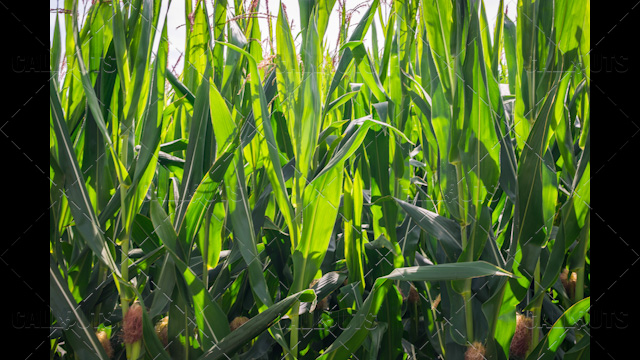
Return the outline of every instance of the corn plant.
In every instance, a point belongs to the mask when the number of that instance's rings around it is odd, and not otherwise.
[[[79,1],[67,0],[57,19],[51,49],[50,114],[50,247],[51,359],[524,359],[585,358],[589,357],[590,259],[590,6],[588,1],[518,1],[516,22],[506,16],[503,1],[499,3],[493,30],[482,0],[372,1],[363,6],[361,20],[353,25],[345,2],[330,0],[299,1],[299,32],[293,32],[285,1],[269,19],[267,29],[259,27],[260,2],[185,0],[186,39],[181,70],[168,63],[170,44],[165,8],[171,13],[171,0],[93,1],[83,22],[79,20]],[[335,40],[326,36],[333,9],[339,10],[338,53],[330,55]]]

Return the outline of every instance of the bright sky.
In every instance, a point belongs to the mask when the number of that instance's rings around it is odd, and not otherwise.
[[[168,64],[172,66],[177,62],[185,47],[185,16],[184,1],[178,0],[172,0],[168,15],[169,57]],[[338,2],[337,0],[330,18],[324,40],[331,53],[335,51],[339,30]],[[372,0],[346,0],[346,9],[352,9],[357,8],[352,17],[351,24],[351,30],[355,27],[368,8]],[[299,31],[299,8],[297,0],[282,0],[287,10],[287,14],[294,24],[292,30],[294,38]],[[497,15],[499,0],[485,0],[484,2],[492,34]],[[277,16],[280,1],[274,0],[260,2],[258,13],[267,13],[267,2],[270,15]],[[516,16],[517,0],[507,0],[505,4],[509,18],[514,20]],[[80,19],[84,19],[84,15],[91,4],[92,0],[80,0]],[[384,38],[377,16],[375,17],[379,46],[383,47]],[[268,27],[266,18],[259,19],[260,27],[263,38],[267,37]],[[52,11],[50,15],[50,40],[52,42],[56,17],[56,13]],[[63,8],[64,0],[50,0],[50,9]],[[167,13],[167,1],[165,0],[161,12],[161,25]],[[392,1],[381,1],[381,6],[386,17],[389,12],[389,6],[384,4]],[[209,14],[213,13],[213,0],[205,0]],[[371,44],[371,30],[365,38],[365,43]],[[272,19],[275,39],[275,27],[276,17]],[[62,21],[61,25],[63,40],[64,38],[64,25]],[[157,31],[159,37],[160,31]]]

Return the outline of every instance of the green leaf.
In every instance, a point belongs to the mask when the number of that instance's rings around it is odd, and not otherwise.
[[[535,267],[537,263],[543,243],[551,230],[548,222],[552,220],[554,209],[546,209],[555,206],[555,200],[550,203],[547,197],[551,188],[546,186],[545,175],[550,164],[543,159],[546,153],[554,122],[553,106],[557,100],[559,76],[554,86],[548,95],[531,131],[525,147],[519,160],[518,172],[517,215],[514,225],[514,235],[517,242],[517,249],[511,249],[514,263],[513,272],[520,277],[512,282],[512,287],[518,299],[522,299],[532,280]]]
[[[69,208],[74,219],[76,228],[89,247],[104,264],[119,277],[120,272],[107,246],[103,230],[101,229],[86,187],[84,178],[80,170],[64,118],[57,89],[56,81],[54,77],[50,82],[50,94],[51,126],[55,132],[58,148],[58,163],[65,177],[65,194],[71,204]]]
[[[232,161],[233,165],[229,168],[225,177],[225,190],[229,215],[229,219],[233,228],[234,240],[241,244],[239,248],[244,260],[248,265],[249,269],[249,278],[251,285],[251,289],[258,303],[258,308],[262,310],[271,305],[273,302],[263,274],[263,265],[259,258],[257,248],[257,240],[255,236],[248,199],[244,174],[244,164],[241,152],[237,150],[234,158]]]
[[[324,37],[327,26],[328,26],[329,18],[335,4],[336,0],[318,0],[317,6],[318,20],[318,26],[317,24],[319,37],[321,41]]]
[[[504,19],[504,51],[505,59],[507,64],[508,72],[508,77],[510,94],[515,94],[516,90],[516,78],[517,66],[516,43],[517,39],[516,34],[516,25],[505,14]]]
[[[343,47],[347,47],[350,49],[359,71],[359,75],[362,76],[363,80],[379,102],[391,101],[385,91],[380,79],[377,74],[373,65],[373,63],[365,49],[362,41],[347,42]]]
[[[564,354],[564,360],[571,360],[590,359],[590,344],[591,336],[583,336],[583,338],[574,346]]]
[[[142,133],[140,141],[140,150],[133,175],[132,183],[127,193],[125,204],[130,207],[126,210],[127,219],[125,224],[132,224],[135,216],[139,209],[148,191],[156,171],[157,159],[159,154],[161,133],[162,129],[162,115],[165,98],[164,93],[165,73],[168,50],[168,42],[166,24],[166,20],[163,29],[159,49],[153,68],[151,83],[151,93],[148,99],[143,116],[142,129]],[[128,228],[132,225],[124,225]]]
[[[233,161],[233,167],[230,167],[225,177],[225,192],[228,200],[227,201],[229,216],[233,229],[234,239],[239,245],[241,255],[248,267],[248,274],[252,292],[257,303],[258,308],[261,314],[271,309],[273,305],[273,300],[270,294],[269,289],[263,273],[263,264],[258,255],[257,242],[251,216],[251,210],[249,206],[244,175],[244,168],[242,154],[238,148]],[[275,326],[271,331],[273,337],[283,348],[288,349],[281,330],[279,326]]]
[[[229,334],[230,331],[228,322],[226,320],[226,315],[219,305],[214,301],[202,282],[190,268],[186,264],[181,261],[176,261],[176,265],[181,272],[188,287],[194,307],[194,312],[200,335],[199,339],[203,348],[208,349],[216,346],[223,337]]]
[[[216,140],[217,150],[216,159],[220,157],[233,143],[237,129],[236,125],[232,118],[226,103],[224,99],[213,84],[211,83],[209,91],[209,98],[210,104],[209,108],[211,112],[211,120]]]
[[[168,67],[166,70],[166,75],[167,79],[172,86],[178,97],[184,97],[188,100],[191,105],[195,105],[195,97],[191,91],[177,78]]]
[[[315,285],[311,289],[316,293],[317,300],[321,300],[325,298],[342,286],[344,281],[347,277],[347,274],[333,271],[327,273],[321,277]],[[306,312],[313,311],[312,306],[314,304],[308,302],[301,304],[300,309],[299,316]]]
[[[167,216],[154,195],[152,195],[151,212],[151,218],[156,228],[156,232],[169,251],[188,288],[191,295],[190,300],[193,304],[196,321],[200,332],[200,340],[203,347],[207,348],[211,348],[221,339],[229,333],[229,326],[227,322],[220,319],[227,319],[224,313],[217,303],[213,301],[210,294],[204,286],[202,282],[188,266],[180,256],[176,241],[178,237]]]
[[[287,119],[289,123],[293,122],[289,129],[294,149],[296,171],[294,175],[294,185],[292,191],[293,202],[298,209],[301,204],[303,190],[310,176],[311,170],[315,167],[313,163],[313,155],[315,151],[322,124],[321,113],[322,109],[320,96],[321,92],[318,74],[322,59],[319,36],[317,30],[314,10],[306,32],[304,55],[304,77],[300,85],[300,94],[295,100],[295,118]]]
[[[297,302],[310,302],[315,300],[315,293],[311,290],[307,290],[294,294],[271,306],[266,310],[257,315],[241,326],[232,333],[225,337],[214,347],[203,354],[198,360],[208,360],[225,359],[234,354],[245,344],[270,327],[292,307]]]
[[[347,70],[350,66],[354,58],[353,54],[349,49],[343,53],[330,85],[329,89],[326,94],[325,104],[330,103],[329,100],[343,78]],[[364,14],[349,39],[349,42],[356,41],[363,41],[364,37],[368,30],[379,4],[379,0],[374,0],[368,10]]]
[[[392,281],[388,279],[377,279],[369,295],[352,319],[347,327],[329,347],[325,351],[317,360],[350,359],[368,335],[371,329],[376,328],[375,318],[386,297],[389,287],[393,285]]]
[[[339,164],[342,164],[347,158],[351,157],[362,143],[363,142],[368,130],[373,126],[377,125],[388,128],[390,130],[398,134],[406,141],[410,143],[410,140],[402,133],[397,129],[390,125],[373,119],[369,117],[364,117],[350,122],[335,153],[324,168],[314,177],[314,180],[330,170]]]
[[[76,356],[85,359],[101,359],[108,360],[109,358],[94,332],[91,325],[80,310],[78,305],[74,299],[73,295],[69,292],[67,283],[60,274],[57,264],[51,255],[50,258],[50,303],[52,314],[57,320],[57,326],[61,327],[71,345]]]
[[[153,17],[153,5],[152,0],[144,0],[142,7],[142,12],[138,14],[141,27],[139,34],[136,30],[135,44],[135,57],[130,81],[127,87],[126,98],[123,111],[126,116],[122,125],[124,133],[130,131],[133,133],[134,127],[134,121],[138,116],[138,103],[144,100],[147,93],[145,90],[145,85],[148,81],[149,73],[148,66],[153,38],[156,28],[151,25]],[[137,22],[137,15],[134,15],[128,19]],[[161,93],[164,94],[164,81],[162,81]],[[165,65],[160,68],[161,72],[166,65],[166,59],[164,59]],[[157,68],[154,72],[158,72]]]
[[[462,249],[460,226],[456,221],[447,218],[430,211],[405,202],[396,198],[395,200],[414,221],[426,232],[440,241],[448,256],[451,261],[455,261]]]
[[[395,286],[391,286],[378,313],[378,317],[379,321],[387,324],[387,329],[383,335],[379,352],[379,357],[387,359],[396,359],[402,352],[403,327],[402,318],[402,297],[397,287]]]
[[[463,172],[457,181],[463,181],[467,188],[467,194],[457,194],[464,199],[469,199],[469,207],[473,206],[479,210],[487,198],[492,198],[496,191],[500,174],[499,160],[500,154],[500,143],[495,130],[502,105],[496,83],[491,71],[487,71],[488,61],[483,48],[483,38],[478,17],[474,12],[469,27],[469,39],[475,39],[468,42],[463,68],[463,74],[466,86],[464,88],[464,123],[458,145],[459,149]],[[489,87],[495,87],[492,95]]]
[[[429,44],[440,80],[443,86],[445,95],[450,104],[452,103],[453,95],[453,88],[455,85],[455,58],[451,55],[457,55],[456,42],[456,32],[455,13],[454,2],[450,0],[432,0],[422,2],[423,9],[423,21],[428,34]]]
[[[183,177],[180,186],[180,201],[177,205],[176,214],[176,228],[180,228],[187,207],[199,184],[203,177],[203,169],[208,168],[212,164],[206,164],[204,155],[207,129],[210,122],[209,80],[211,75],[211,68],[208,61],[207,66],[203,78],[197,90],[192,119],[191,121],[189,138]]]
[[[150,316],[154,317],[160,314],[165,307],[171,300],[171,295],[172,295],[176,280],[175,275],[175,262],[171,254],[166,254],[160,271],[159,278],[155,281],[158,287],[154,291],[154,296],[149,310]]]
[[[569,328],[573,326],[588,313],[591,307],[590,300],[590,296],[576,303],[564,312],[560,318],[556,321],[547,334],[544,341],[529,355],[527,359],[553,359],[554,355],[564,340]]]
[[[276,44],[278,53],[274,61],[276,65],[276,74],[278,94],[287,123],[289,134],[293,134],[293,128],[296,117],[296,105],[299,91],[298,88],[300,84],[300,71],[293,38],[289,26],[288,20],[281,5],[279,10],[276,28]],[[290,139],[295,147],[296,138]]]
[[[208,82],[211,74],[205,69],[213,65],[209,59],[210,51],[210,30],[206,6],[201,2],[197,2],[196,7],[191,14],[191,9],[187,10],[193,18],[193,22],[190,28],[186,43],[184,63],[184,82],[187,88],[194,91],[200,87],[201,82]],[[196,102],[199,97],[196,92]]]
[[[216,160],[197,187],[188,204],[179,233],[184,244],[191,244],[197,235],[198,230],[201,228],[206,213],[211,207],[215,205],[214,199],[219,192],[219,187],[234,157],[238,141],[237,137],[233,144],[235,144]]]
[[[508,282],[506,277],[502,277],[497,287],[498,290],[494,292],[492,296],[482,304],[482,310],[489,325],[488,334],[488,339],[492,338],[496,340],[487,343],[487,355],[492,356],[490,354],[495,353],[497,357],[500,350],[504,356],[508,356],[511,341],[516,329],[516,306],[519,302],[515,297]]]
[[[300,241],[292,255],[294,267],[294,281],[290,292],[297,292],[307,287],[318,271],[324,258],[338,213],[343,177],[343,171],[342,166],[337,166],[315,178],[305,189],[303,197],[302,230]]]
[[[51,48],[50,68],[56,79],[60,69],[61,47],[61,35],[59,14],[56,14],[56,18],[52,43]]]
[[[116,7],[112,6],[113,12],[113,39],[116,57],[116,61],[120,82],[120,86],[125,97],[128,91],[131,78],[129,60],[129,56],[126,43],[126,31],[123,19],[123,13],[120,7]]]
[[[293,252],[294,270],[294,280],[293,291],[299,291],[307,287],[322,263],[337,216],[343,184],[343,169],[345,160],[352,156],[363,141],[369,128],[375,124],[394,129],[389,125],[367,118],[362,118],[351,122],[336,152],[326,165],[314,178],[305,189],[303,198],[302,231],[300,242]]]
[[[333,110],[349,101],[359,94],[361,88],[358,89],[344,94],[339,97],[324,107],[323,111],[323,115],[322,118]]]
[[[491,57],[491,67],[492,73],[495,79],[500,79],[499,74],[499,65],[504,41],[503,40],[504,19],[506,17],[504,9],[504,0],[500,0],[498,7],[497,14],[496,18],[493,39],[493,47]]]
[[[118,175],[118,179],[123,183],[129,184],[130,180],[125,166],[121,163],[119,158],[115,154],[113,148],[113,144],[111,139],[111,135],[107,129],[99,101],[94,90],[88,71],[83,60],[82,51],[78,38],[77,23],[77,12],[74,12],[72,21],[73,29],[72,33],[74,38],[76,58],[80,71],[82,84],[87,101],[87,105],[93,116],[99,129],[107,143],[112,159],[115,163],[116,171]],[[77,5],[74,1],[74,7]],[[57,89],[57,86],[53,87]]]
[[[171,358],[164,347],[157,334],[156,333],[154,325],[153,325],[151,316],[144,305],[141,297],[138,298],[141,300],[143,312],[143,337],[145,348],[147,352],[147,356],[157,359],[170,360]]]
[[[288,198],[288,194],[283,175],[280,160],[280,156],[270,120],[270,115],[265,94],[260,79],[256,60],[247,52],[231,44],[218,42],[246,56],[249,60],[249,64],[251,76],[251,101],[255,122],[256,128],[260,134],[264,135],[264,141],[261,142],[261,149],[263,153],[269,153],[269,158],[265,165],[268,177],[273,187],[277,203],[291,232],[296,233],[296,227],[294,226],[293,217],[294,212]],[[295,234],[291,245],[295,247],[296,241]]]
[[[555,4],[554,13],[555,13],[554,20],[556,41],[558,48],[562,53],[566,54],[583,46],[584,42],[589,40],[587,29],[590,27],[589,8],[589,1],[575,1],[559,0],[553,3]]]
[[[486,276],[504,276],[513,277],[513,275],[505,270],[484,261],[475,261],[471,262],[450,263],[427,266],[419,266],[400,268],[395,269],[388,275],[383,277],[386,279],[410,281],[444,281],[468,279]]]
[[[363,189],[363,182],[360,169],[362,166],[357,167],[353,182],[348,175],[344,182],[343,208],[344,246],[344,257],[346,259],[350,283],[359,283],[359,287],[360,293],[364,293],[365,287],[365,282],[363,264],[363,257],[364,247],[362,231]]]

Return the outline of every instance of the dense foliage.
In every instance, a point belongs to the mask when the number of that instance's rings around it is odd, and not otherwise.
[[[179,76],[168,62],[166,0],[94,1],[82,23],[78,18],[78,0],[66,0],[58,17],[51,47],[50,112],[50,221],[51,359],[103,359],[426,359],[589,358],[590,130],[590,6],[588,0],[517,1],[517,24],[507,17],[500,0],[495,29],[490,30],[483,2],[474,0],[373,1],[362,8],[362,20],[354,25],[344,2],[332,0],[300,1],[300,33],[292,33],[285,3],[269,19],[269,29],[260,28],[256,12],[260,2],[185,0],[186,47]],[[340,8],[339,53],[332,59],[325,35],[333,8]],[[372,40],[370,48],[363,40],[368,33]]]

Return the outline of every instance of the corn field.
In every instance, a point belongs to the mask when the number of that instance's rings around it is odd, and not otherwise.
[[[168,64],[169,42],[166,9],[172,0],[93,1],[81,21],[78,0],[66,0],[56,20],[51,49],[50,114],[50,359],[589,359],[590,288],[590,5],[588,0],[517,1],[517,21],[506,16],[502,0],[496,14],[488,14],[481,0],[370,1],[360,5],[361,19],[353,24],[345,2],[332,0],[299,1],[299,14],[288,14],[285,1],[261,29],[257,10],[261,1],[185,0],[186,39],[181,69]],[[330,16],[338,9],[339,41],[326,38]],[[294,16],[301,31],[291,31]]]

